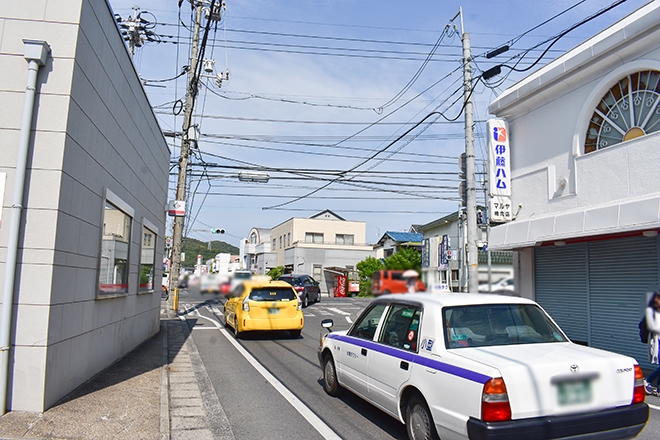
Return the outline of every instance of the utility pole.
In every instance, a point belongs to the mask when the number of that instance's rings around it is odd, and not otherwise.
[[[472,99],[472,76],[470,42],[469,34],[464,32],[463,25],[462,7],[459,11],[461,18],[461,33],[463,52],[464,98],[465,142],[466,166],[466,210],[467,254],[468,292],[478,292],[478,253],[476,244],[477,238],[476,188],[475,167],[474,130]]]
[[[187,89],[182,130],[182,141],[179,162],[179,168],[175,200],[185,202],[186,196],[186,185],[187,171],[191,142],[190,134],[192,123],[192,117],[195,98],[198,88],[197,66],[198,62],[199,39],[203,8],[203,3],[199,0],[195,5],[195,20],[190,59],[190,66],[188,73]],[[171,270],[169,278],[170,304],[175,307],[178,303],[178,279],[180,274],[182,241],[185,215],[174,217],[172,244]]]

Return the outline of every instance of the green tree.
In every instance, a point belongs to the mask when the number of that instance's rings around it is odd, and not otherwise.
[[[398,252],[385,259],[385,268],[392,270],[406,270],[411,269],[421,272],[421,256],[420,252],[413,248],[401,248]]]
[[[186,260],[182,264],[183,267],[187,267],[196,264],[197,255],[201,255],[203,263],[210,259],[214,258],[218,253],[227,253],[231,255],[239,255],[239,250],[236,246],[220,241],[203,242],[189,237],[183,238],[182,247],[182,252],[184,252]]]
[[[266,275],[270,276],[271,280],[277,280],[284,272],[284,266],[277,266],[277,267],[269,269],[266,273]]]
[[[371,295],[372,276],[377,270],[381,270],[385,268],[381,260],[373,257],[367,257],[366,259],[356,264],[360,285],[360,291],[358,296],[362,297]]]

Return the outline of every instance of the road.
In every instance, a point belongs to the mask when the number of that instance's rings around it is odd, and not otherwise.
[[[213,294],[202,295],[193,288],[181,292],[179,304],[191,329],[191,334],[218,398],[230,422],[237,440],[262,438],[279,439],[299,438],[316,439],[407,439],[404,425],[347,391],[339,398],[330,397],[323,391],[322,374],[316,354],[321,330],[320,323],[323,318],[333,318],[335,330],[347,329],[352,321],[370,300],[361,298],[327,298],[304,309],[305,325],[300,338],[292,340],[287,332],[257,332],[243,336],[239,341],[224,327],[222,299]],[[649,422],[638,438],[648,440],[660,438],[660,397],[646,397],[652,411]]]

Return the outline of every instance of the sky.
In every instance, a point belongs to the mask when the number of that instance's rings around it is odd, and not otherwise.
[[[204,59],[214,60],[213,69],[202,81],[195,102],[193,123],[199,126],[200,137],[189,167],[185,235],[204,241],[221,240],[237,246],[253,227],[272,228],[294,217],[309,217],[327,208],[346,220],[366,222],[366,243],[373,244],[387,231],[408,231],[412,225],[424,225],[458,210],[459,156],[465,149],[461,33],[469,34],[471,48],[477,181],[482,179],[486,155],[485,130],[488,104],[511,85],[647,3],[641,0],[627,0],[554,40],[568,29],[617,2],[613,0],[536,1],[420,0],[406,2],[387,0],[226,0],[221,20],[209,27]],[[164,133],[181,133],[187,80],[182,69],[189,64],[193,17],[189,1],[165,0],[108,0],[115,14],[125,19],[135,15],[134,6],[139,7],[141,19],[148,21],[153,40],[135,49],[134,63]],[[181,138],[166,137],[172,151],[169,196],[173,200]],[[268,183],[251,183],[238,180],[239,172],[268,173]],[[503,63],[502,73],[488,80],[477,79],[484,71]],[[509,51],[488,60],[485,53],[507,44]],[[212,227],[225,229],[225,235],[210,234]],[[478,189],[478,203],[484,204],[483,191]],[[230,77],[218,84],[217,74]],[[167,235],[171,235],[172,221],[169,217]]]

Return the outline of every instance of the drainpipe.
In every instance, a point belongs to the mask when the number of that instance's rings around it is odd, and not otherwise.
[[[22,122],[20,133],[18,153],[10,220],[9,225],[6,263],[2,301],[2,314],[0,318],[0,415],[4,415],[6,411],[10,341],[16,268],[18,248],[18,241],[21,228],[20,220],[22,215],[24,195],[24,189],[34,104],[36,92],[37,77],[39,68],[45,64],[50,48],[45,41],[24,40],[24,56],[28,63],[28,73]]]

